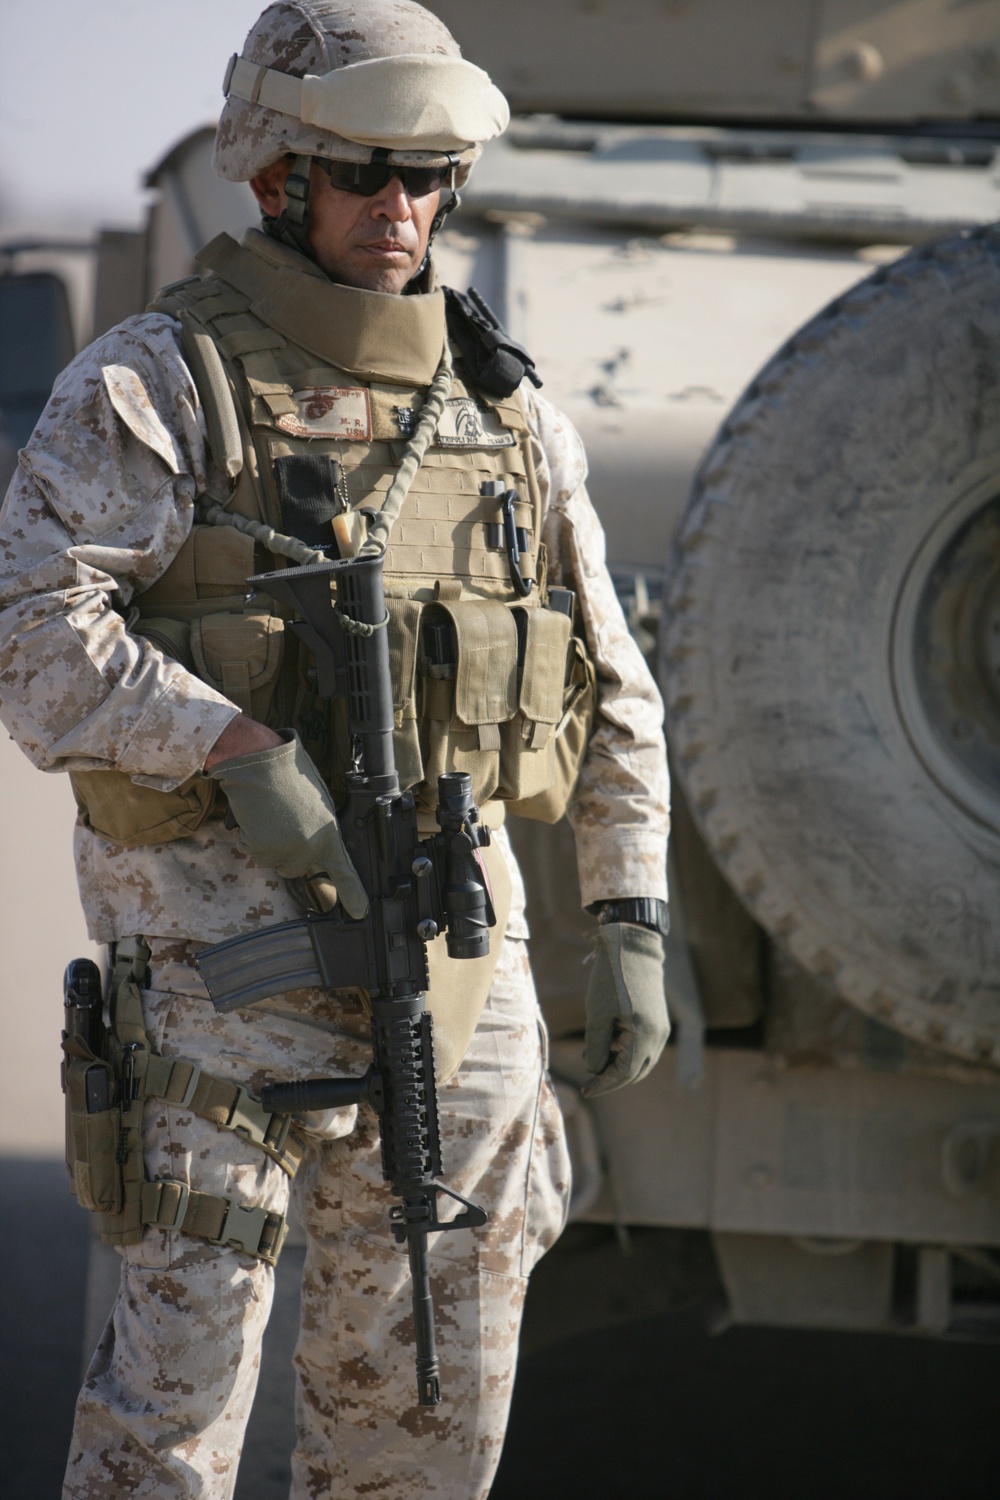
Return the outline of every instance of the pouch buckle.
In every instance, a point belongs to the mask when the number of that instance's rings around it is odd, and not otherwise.
[[[190,1107],[202,1075],[202,1067],[197,1064],[191,1064],[191,1075],[182,1098],[175,1107],[182,1109]]]
[[[160,1184],[160,1205],[162,1205],[166,1189],[172,1189],[177,1190],[179,1196],[177,1209],[172,1222],[166,1223],[161,1220],[158,1212],[155,1222],[157,1228],[168,1231],[181,1231],[188,1207],[191,1189],[188,1184],[176,1179],[161,1179]]]
[[[245,1089],[240,1088],[230,1114],[227,1127],[250,1143],[280,1156],[292,1123],[291,1116],[277,1115],[265,1109],[261,1102],[248,1093]]]
[[[280,1214],[262,1207],[249,1207],[230,1201],[228,1209],[218,1238],[212,1241],[245,1253],[256,1255],[272,1263],[276,1261],[287,1232],[287,1223]],[[261,1248],[270,1228],[273,1232],[273,1241],[265,1248]]]

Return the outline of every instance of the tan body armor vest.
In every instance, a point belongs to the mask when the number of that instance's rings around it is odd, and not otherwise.
[[[424,457],[389,540],[384,566],[396,724],[395,750],[400,782],[432,808],[441,771],[469,771],[478,803],[501,798],[519,812],[551,821],[562,814],[582,757],[593,698],[593,673],[564,613],[547,607],[540,492],[521,393],[499,400],[470,389],[457,359],[453,386],[434,442]],[[252,234],[243,246],[221,235],[198,258],[214,275],[168,287],[155,306],[181,319],[190,366],[198,373],[198,343],[208,338],[222,360],[230,406],[198,381],[216,464],[212,497],[228,509],[319,546],[330,540],[337,513],[378,510],[402,456],[447,338],[442,293],[400,298],[341,286],[262,235]],[[295,726],[337,795],[351,754],[341,704],[317,697],[311,663],[265,595],[246,599],[246,577],[285,564],[230,527],[196,524],[168,571],[139,598],[131,626],[261,722]],[[117,772],[92,772],[73,776],[84,822],[117,843],[151,843],[185,835],[218,808],[214,782],[196,776],[172,794],[136,786]],[[525,598],[513,583],[499,496],[513,490],[520,575],[533,583]]]

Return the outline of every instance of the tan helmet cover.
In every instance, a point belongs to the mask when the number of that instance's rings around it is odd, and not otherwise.
[[[249,33],[241,55],[231,60],[224,86],[227,97],[217,132],[213,164],[218,174],[232,181],[246,181],[288,152],[354,161],[369,161],[373,149],[382,148],[398,165],[423,164],[458,157],[461,183],[485,142],[503,132],[509,120],[508,104],[483,71],[462,58],[457,44],[437,17],[410,0],[279,0],[264,11]]]

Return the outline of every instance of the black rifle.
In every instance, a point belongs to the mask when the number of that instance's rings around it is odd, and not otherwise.
[[[472,959],[489,951],[488,927],[495,924],[488,880],[479,850],[489,842],[489,831],[480,822],[467,773],[451,773],[438,778],[437,834],[419,838],[415,797],[399,788],[392,745],[393,709],[381,557],[313,564],[256,576],[247,581],[303,617],[291,626],[315,657],[319,694],[346,697],[355,766],[346,776],[346,800],[338,816],[345,844],[371,902],[367,916],[353,921],[340,907],[223,942],[200,952],[196,960],[216,1009],[224,1012],[304,986],[360,987],[371,995],[374,1062],[362,1077],[315,1079],[266,1087],[261,1095],[265,1109],[291,1113],[368,1103],[379,1116],[383,1174],[401,1203],[389,1210],[396,1242],[406,1242],[411,1270],[419,1404],[433,1406],[441,1400],[426,1240],[432,1231],[482,1226],[486,1213],[439,1181],[441,1163],[431,1015],[424,1006],[428,980],[426,942],[445,931],[449,955]],[[442,1223],[436,1206],[439,1192],[461,1203],[464,1211]]]

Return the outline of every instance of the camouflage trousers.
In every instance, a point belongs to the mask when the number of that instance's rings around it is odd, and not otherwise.
[[[309,1149],[292,1191],[307,1237],[299,1337],[295,1354],[297,1443],[292,1464],[293,1500],[344,1500],[364,1493],[391,1500],[422,1496],[474,1500],[487,1496],[500,1455],[512,1388],[527,1273],[563,1227],[570,1172],[561,1117],[544,1069],[544,1038],[524,941],[507,936],[481,1023],[460,1072],[440,1091],[442,1149],[447,1183],[488,1210],[488,1227],[432,1236],[431,1265],[444,1402],[436,1409],[416,1405],[408,1265],[388,1230],[389,1193],[382,1180],[376,1118],[365,1106],[309,1116]],[[135,1496],[158,1500],[231,1497],[273,1293],[274,1273],[263,1261],[173,1232],[150,1231],[140,1245],[124,1249],[120,1293],[79,1397],[64,1494],[74,1500]],[[215,1014],[193,965],[194,945],[154,939],[145,1017],[156,1050],[193,1059],[215,1073],[259,1089],[266,1081],[363,1070],[370,1058],[367,1020],[357,1000],[304,990],[225,1017]],[[256,1148],[178,1108],[147,1100],[144,1112],[147,1174],[185,1179],[194,1188],[285,1212],[290,1180]]]

